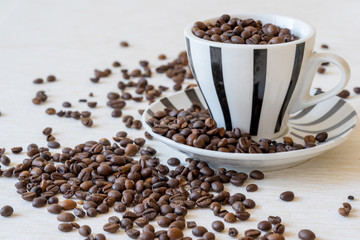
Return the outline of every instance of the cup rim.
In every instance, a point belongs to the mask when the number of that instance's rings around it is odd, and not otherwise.
[[[309,22],[296,18],[284,15],[276,14],[263,14],[259,13],[249,14],[243,14],[228,14],[232,17],[236,17],[245,19],[248,18],[252,18],[256,20],[266,17],[275,17],[286,18],[293,21],[296,21],[305,25],[306,25],[309,30],[306,34],[297,40],[289,42],[278,44],[235,44],[220,42],[216,42],[203,39],[198,37],[193,34],[192,29],[195,22],[192,23],[187,26],[184,31],[184,35],[188,38],[199,43],[205,44],[210,46],[219,47],[224,47],[226,46],[232,48],[249,48],[256,49],[273,48],[277,48],[282,46],[295,45],[302,42],[305,42],[311,38],[314,37],[316,32],[314,27]],[[214,21],[220,17],[214,17],[212,18],[208,18],[200,21],[205,22]]]

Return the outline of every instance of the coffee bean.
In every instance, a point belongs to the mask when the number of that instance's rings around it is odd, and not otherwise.
[[[235,216],[240,220],[244,221],[250,218],[250,213],[245,211],[241,211],[243,212],[239,212],[235,213]]]
[[[54,214],[59,214],[61,213],[63,209],[62,208],[59,204],[51,204],[53,205],[49,205],[47,209],[48,212]]]
[[[316,239],[316,235],[310,230],[306,229],[302,229],[304,230],[299,231],[298,236],[301,240],[314,240]]]
[[[88,118],[83,118],[81,121],[82,124],[87,127],[91,127],[93,124],[93,123],[92,119]]]
[[[222,221],[216,220],[218,221],[214,221],[212,224],[212,228],[217,232],[222,232],[225,228],[224,223]]]
[[[258,170],[254,170],[250,172],[249,177],[251,177],[253,179],[260,180],[264,178],[264,174],[260,171]]]
[[[229,228],[228,233],[228,235],[232,237],[236,237],[238,234],[238,230],[234,228]]]
[[[112,65],[114,66],[112,67],[120,67],[121,65],[118,61],[114,61]]]
[[[326,44],[321,44],[321,48],[325,49],[329,49],[329,46]]]
[[[128,229],[127,228],[126,233],[128,236],[129,237],[133,239],[137,239],[140,235],[140,231],[139,231],[135,229]]]
[[[90,227],[88,225],[84,225],[80,227],[78,231],[80,235],[86,237],[90,235],[92,231]]]
[[[114,109],[111,114],[112,117],[117,118],[121,117],[122,115],[122,110],[118,109]]]
[[[318,73],[323,74],[325,73],[326,69],[323,67],[319,67],[317,70]]]
[[[0,209],[0,215],[3,217],[10,217],[13,213],[14,211],[12,207],[8,205],[5,206]]]
[[[285,239],[282,235],[275,233],[268,235],[267,238],[269,240],[285,240]]]
[[[154,232],[148,231],[144,231],[140,234],[140,238],[138,239],[143,240],[151,240],[155,239],[155,235]]]
[[[215,238],[215,234],[211,232],[207,232],[203,235],[203,239],[206,240],[214,240]]]
[[[63,232],[69,232],[73,230],[73,225],[70,223],[62,223],[58,225],[58,229]]]
[[[33,201],[35,199],[36,195],[36,193],[34,192],[26,192],[22,194],[22,198],[27,201]]]
[[[5,155],[1,155],[0,160],[1,163],[6,166],[10,165],[11,161],[9,157]]]
[[[277,223],[279,224],[274,225],[273,229],[274,233],[283,234],[285,231],[285,226],[283,224]]]
[[[281,192],[280,198],[281,200],[286,201],[292,201],[295,197],[294,193],[291,191],[287,191],[282,193]]]
[[[32,83],[37,84],[42,84],[44,82],[42,78],[38,78],[32,81],[34,82]]]
[[[195,228],[197,225],[195,221],[187,221],[187,228]]]
[[[106,223],[103,227],[103,229],[105,232],[114,233],[118,231],[120,227],[120,225],[116,223]]]
[[[63,102],[62,106],[65,108],[70,108],[72,106],[70,102]]]
[[[168,164],[171,166],[178,166],[180,164],[180,160],[178,158],[172,157],[171,159],[170,157],[167,161],[167,165]]]
[[[320,132],[322,133],[318,133],[315,137],[315,138],[318,142],[322,142],[327,141],[325,140],[329,137],[328,136],[327,132]]]
[[[60,147],[60,144],[56,141],[51,141],[50,142],[49,141],[47,145],[49,148],[56,149]]]
[[[268,220],[272,225],[275,225],[281,223],[281,218],[278,216],[270,216],[269,215]]]
[[[48,201],[49,204],[57,204],[58,202],[58,198],[55,196],[53,196],[49,198]]]
[[[354,200],[355,199],[354,196],[350,195],[347,197],[349,200]]]
[[[338,211],[340,215],[344,216],[348,216],[350,212],[350,209],[346,208],[339,208]]]
[[[36,208],[40,208],[46,205],[47,201],[48,200],[44,197],[36,197],[32,202],[32,206]]]
[[[255,208],[256,204],[252,199],[245,199],[243,202],[243,203],[247,209],[250,209]]]
[[[360,87],[354,87],[353,90],[356,94],[360,94]]]
[[[229,223],[233,223],[236,222],[236,216],[232,213],[227,213],[224,217],[224,221]]]
[[[254,192],[258,190],[258,186],[255,184],[250,184],[246,186],[246,191],[249,192]]]
[[[79,208],[75,208],[74,211],[74,215],[79,218],[81,218],[85,217],[85,213],[83,209]]]
[[[64,210],[70,210],[74,209],[77,205],[76,202],[70,199],[66,199],[63,201],[59,203],[61,204],[59,204],[62,208]]]
[[[351,212],[352,208],[351,204],[345,202],[344,204],[343,202],[343,207],[349,209]]]
[[[192,234],[197,237],[202,237],[207,231],[208,230],[204,227],[202,226],[198,226],[192,229]]]
[[[57,220],[63,222],[71,222],[75,220],[75,216],[71,213],[67,212],[63,212],[61,213],[57,216]]]
[[[105,235],[100,233],[101,234],[96,234],[95,236],[95,240],[106,240],[106,239]]]
[[[262,231],[267,231],[271,230],[272,226],[271,222],[269,221],[262,221],[258,223],[257,228]]]
[[[50,127],[45,128],[42,132],[45,136],[47,136],[51,135],[52,131],[52,128]]]
[[[260,236],[261,232],[259,230],[255,229],[249,229],[244,232],[244,233],[246,237],[258,238],[256,237]]]
[[[45,112],[47,113],[45,114],[52,115],[56,114],[56,110],[53,108],[47,108]]]
[[[94,101],[91,102],[87,102],[88,107],[93,108],[95,108],[97,106],[97,102],[92,102]]]
[[[22,152],[23,148],[21,147],[14,147],[12,148],[11,149],[12,153],[17,154]]]
[[[49,75],[47,78],[47,82],[52,82],[56,81],[56,77],[53,75]]]
[[[172,222],[171,219],[167,218],[168,217],[161,216],[157,221],[158,225],[161,227],[168,227],[171,223]]]
[[[337,95],[338,97],[346,99],[344,98],[346,98],[350,96],[350,92],[347,90],[345,89],[343,90],[339,93]]]
[[[169,228],[167,232],[167,236],[168,236],[170,240],[175,240],[184,238],[183,237],[183,233],[181,229],[174,227],[173,228]]]

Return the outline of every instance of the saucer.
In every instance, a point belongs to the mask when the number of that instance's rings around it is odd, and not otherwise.
[[[304,109],[290,116],[289,123],[289,127],[286,133],[280,138],[274,139],[282,142],[282,137],[287,136],[291,137],[296,143],[303,143],[304,136],[309,135],[315,135],[320,132],[328,132],[328,138],[325,142],[321,143],[314,147],[300,150],[284,152],[261,154],[227,153],[202,149],[193,147],[179,143],[158,134],[153,133],[150,126],[147,121],[156,112],[165,108],[186,109],[190,107],[194,103],[205,109],[208,107],[198,87],[188,89],[160,99],[149,106],[144,112],[142,116],[142,121],[145,128],[154,138],[187,155],[192,158],[208,162],[212,166],[216,168],[223,167],[230,169],[236,169],[249,170],[253,169],[268,170],[276,170],[291,167],[299,164],[339,145],[349,138],[358,123],[358,119],[355,110],[344,100],[335,96],[327,100],[310,107]]]

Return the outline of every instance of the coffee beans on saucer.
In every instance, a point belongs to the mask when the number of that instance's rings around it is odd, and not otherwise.
[[[282,28],[270,23],[263,24],[260,20],[255,20],[251,18],[247,19],[241,19],[236,17],[232,17],[227,14],[223,14],[220,18],[213,22],[206,22],[206,23],[199,21],[195,22],[192,31],[194,35],[205,40],[227,43],[238,44],[277,44],[294,41],[298,39],[298,37],[291,33],[291,30],[287,28]]]
[[[324,142],[327,138],[327,132],[320,133],[315,136],[310,135],[304,136],[304,145],[296,143],[289,137],[284,137],[283,142],[278,142],[263,138],[258,143],[252,139],[250,134],[242,132],[238,127],[230,131],[223,128],[218,128],[215,120],[211,118],[208,110],[201,109],[194,103],[191,108],[184,110],[177,110],[169,108],[155,112],[153,117],[147,120],[151,127],[153,132],[169,138],[178,143],[213,151],[240,153],[271,153],[291,151],[309,148],[316,146],[316,142]],[[263,179],[262,175],[254,171],[251,175],[254,179]]]

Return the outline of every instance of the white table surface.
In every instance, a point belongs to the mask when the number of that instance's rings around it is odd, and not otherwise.
[[[48,126],[53,127],[55,136],[63,146],[72,146],[90,139],[111,138],[119,130],[127,130],[121,120],[110,118],[111,110],[105,105],[107,92],[118,90],[116,85],[122,76],[117,73],[95,85],[89,81],[94,69],[109,68],[114,60],[120,61],[125,68],[133,69],[138,66],[138,60],[147,59],[153,65],[159,65],[158,54],[163,53],[173,60],[180,51],[185,49],[183,34],[184,27],[193,21],[227,13],[274,13],[294,16],[311,22],[317,29],[316,51],[321,51],[320,44],[327,43],[330,47],[329,52],[337,53],[347,59],[352,69],[352,79],[347,87],[352,95],[348,101],[360,112],[360,97],[351,92],[354,86],[360,86],[360,49],[359,45],[360,1],[315,1],[311,0],[293,1],[274,0],[242,1],[189,1],[110,1],[72,1],[68,0],[54,1],[38,0],[34,1],[0,0],[0,112],[0,148],[5,146],[14,166],[26,157],[24,153],[16,156],[9,153],[11,147],[18,146],[24,147],[33,142],[45,147],[46,142],[41,130]],[[254,199],[258,205],[250,211],[252,215],[249,221],[226,225],[226,229],[236,226],[243,237],[243,231],[249,228],[256,228],[257,223],[271,215],[280,215],[286,227],[285,239],[297,239],[298,230],[306,228],[312,229],[321,240],[347,240],[358,239],[360,234],[360,129],[356,131],[348,141],[322,155],[294,168],[266,173],[266,180],[256,181],[260,189],[254,193],[245,193],[248,197]],[[14,185],[17,179],[0,177],[0,207],[8,204],[14,206],[15,214],[9,218],[0,217],[0,239],[84,239],[76,231],[66,233],[58,232],[56,216],[49,214],[45,208],[35,209],[17,194]],[[93,92],[99,105],[93,112],[95,124],[93,128],[85,128],[76,120],[48,116],[44,112],[47,107],[61,108],[62,101],[71,101],[74,109],[87,110],[85,104],[78,103],[78,98],[87,98],[89,92]],[[317,77],[314,86],[328,89],[339,77],[335,67],[328,67],[326,74]],[[186,219],[196,220],[210,230],[213,216],[210,210],[191,210]],[[102,227],[112,213],[76,221],[80,224],[89,224],[95,233],[103,232]],[[185,159],[183,155],[154,140],[147,142],[159,150],[158,156],[163,162],[173,155]],[[354,195],[357,200],[351,201],[353,208],[350,216],[346,218],[339,215],[336,210],[346,201],[348,195]],[[50,99],[44,104],[36,107],[31,101],[37,90],[45,90]],[[50,74],[55,74],[59,81],[35,86],[32,81],[39,76],[45,78]],[[279,193],[290,189],[297,195],[293,202],[279,201]],[[156,74],[150,82],[172,86],[171,81],[164,76]],[[137,116],[137,108],[145,108],[145,104],[129,104],[124,111]],[[115,234],[106,234],[108,239],[125,239],[126,233],[122,230]],[[244,187],[235,188],[227,184],[226,188],[232,192],[245,192]],[[143,131],[128,130],[131,137],[143,136]],[[130,47],[126,49],[118,47],[121,40],[130,42]],[[231,239],[225,234],[217,234],[217,239]],[[187,237],[192,235],[186,230]]]

